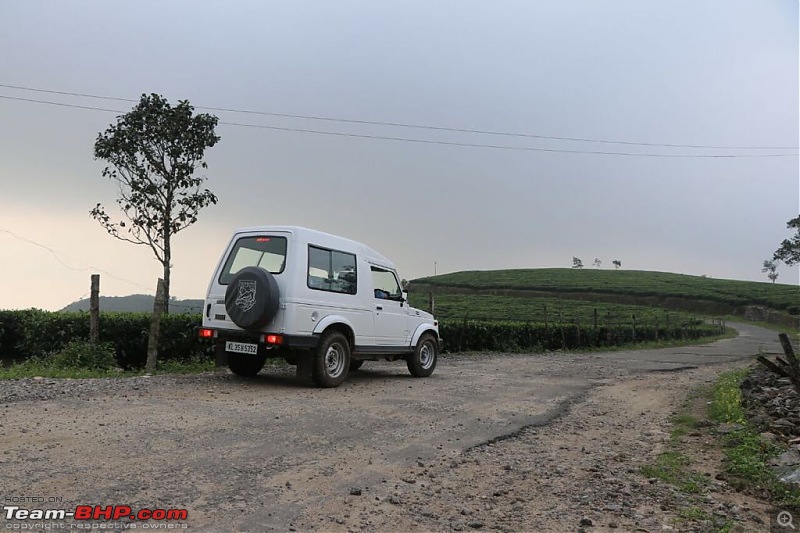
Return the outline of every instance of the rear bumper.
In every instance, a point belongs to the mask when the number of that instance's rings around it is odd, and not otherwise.
[[[280,343],[270,343],[264,342],[265,337],[273,334],[269,333],[265,333],[218,329],[201,327],[195,327],[195,336],[199,336],[199,330],[213,330],[213,337],[206,337],[207,340],[211,341],[216,345],[223,345],[227,341],[233,341],[249,343],[256,343],[268,350],[275,348],[302,349],[312,349],[316,347],[319,341],[319,335],[294,335],[274,334],[282,339]]]

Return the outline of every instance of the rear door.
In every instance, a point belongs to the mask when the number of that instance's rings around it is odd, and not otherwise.
[[[402,300],[402,292],[396,276],[393,271],[372,265],[371,270],[373,286],[374,320],[374,327],[376,344],[380,346],[404,346],[409,344],[409,318],[407,313],[408,307]]]

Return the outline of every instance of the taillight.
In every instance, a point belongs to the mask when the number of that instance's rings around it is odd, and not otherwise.
[[[201,338],[213,338],[214,336],[214,330],[212,329],[205,328],[201,328],[199,329],[198,330],[198,336]]]
[[[284,338],[280,335],[270,334],[268,335],[264,335],[264,342],[268,344],[282,344]]]

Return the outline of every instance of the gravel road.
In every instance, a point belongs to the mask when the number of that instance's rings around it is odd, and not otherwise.
[[[759,350],[780,351],[775,332],[737,323],[740,336],[708,345],[668,349],[581,354],[462,354],[443,357],[433,377],[414,380],[402,364],[368,362],[337,389],[313,389],[296,381],[290,367],[267,368],[255,379],[244,380],[223,372],[197,375],[75,380],[29,379],[0,382],[0,499],[24,508],[87,505],[127,505],[136,508],[189,509],[189,528],[205,531],[284,531],[463,530],[544,531],[625,529],[661,530],[664,512],[638,483],[646,483],[637,468],[659,449],[667,433],[668,419],[691,388],[714,378],[723,369],[745,365]],[[62,498],[64,503],[21,503],[27,498]]]

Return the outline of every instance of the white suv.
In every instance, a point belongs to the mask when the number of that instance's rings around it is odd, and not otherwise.
[[[280,357],[297,366],[297,374],[302,378],[311,377],[319,387],[336,387],[344,381],[349,371],[358,369],[365,360],[405,360],[412,376],[427,377],[433,373],[441,346],[437,322],[432,315],[409,306],[392,262],[369,247],[348,239],[300,227],[266,226],[237,230],[222,256],[208,287],[200,336],[214,341],[218,360],[226,360],[231,371],[240,376],[252,376],[261,371],[268,357]]]

